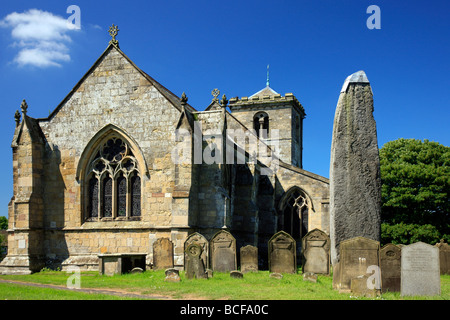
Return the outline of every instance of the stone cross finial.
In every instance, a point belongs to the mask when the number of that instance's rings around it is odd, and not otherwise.
[[[220,93],[219,89],[215,88],[211,93],[214,98],[213,100],[218,100],[217,97],[218,97]]]
[[[185,93],[186,92],[183,92],[181,97],[180,99],[181,105],[185,106],[187,103],[188,99]]]
[[[26,114],[28,107],[27,103],[26,103],[25,99],[24,99],[21,104],[21,108],[23,115],[27,115]]]
[[[21,117],[19,110],[16,110],[14,117],[15,118],[16,126],[17,127],[18,127],[20,123]]]
[[[113,38],[110,41],[110,43],[115,45],[118,46],[118,39],[117,41],[115,37],[118,35],[119,27],[113,24],[112,25],[109,29],[109,35]]]

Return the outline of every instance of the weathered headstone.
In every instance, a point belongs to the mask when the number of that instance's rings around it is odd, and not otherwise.
[[[307,281],[315,283],[317,282],[317,278],[318,278],[317,274],[316,274],[312,272],[305,272],[301,275],[303,276],[303,281]]]
[[[240,248],[240,258],[241,272],[245,273],[246,272],[257,272],[258,270],[258,248],[254,246],[248,245]]]
[[[333,129],[330,164],[330,228],[331,250],[331,261],[333,265],[339,261],[339,246],[342,241],[360,236],[380,242],[381,220],[380,216],[381,210],[381,190],[380,165],[377,138],[376,125],[373,115],[373,97],[370,84],[364,71],[359,71],[347,77],[341,90],[335,113]]]
[[[210,241],[210,251],[212,267],[212,271],[227,272],[237,269],[236,252],[236,241],[234,237],[228,232],[224,230],[221,230],[214,235]]]
[[[368,278],[370,278],[366,275],[362,275],[355,278],[351,279],[351,295],[355,297],[363,297],[374,298],[382,293],[378,290],[375,288],[369,288],[367,284]]]
[[[187,279],[200,278],[207,278],[207,273],[205,272],[205,268],[204,263],[201,257],[203,249],[201,245],[197,243],[192,243],[186,247],[185,252],[185,275]]]
[[[366,275],[369,277],[380,276],[379,274],[373,274],[372,268],[379,271],[380,261],[380,257],[379,253],[380,247],[379,242],[362,237],[357,237],[348,240],[342,241],[340,247],[340,261],[335,266],[333,273],[333,288],[343,292],[349,292],[351,288],[351,280]],[[381,279],[377,278],[378,282],[381,282]]]
[[[271,237],[268,244],[269,256],[269,271],[273,273],[297,273],[296,258],[296,241],[287,233],[283,231],[279,231]]]
[[[326,233],[318,229],[314,229],[306,234],[302,239],[303,263],[302,272],[309,272],[317,274],[330,274],[330,239]]]
[[[269,276],[270,278],[277,279],[282,279],[283,277],[283,275],[279,273],[270,273]]]
[[[401,295],[404,296],[429,295],[440,295],[440,273],[439,250],[437,247],[421,242],[417,242],[413,244],[402,247],[401,264]]]
[[[177,269],[173,268],[170,268],[165,270],[165,277],[164,281],[169,282],[180,282],[181,280],[180,275],[179,277],[179,272]]]
[[[234,270],[230,272],[230,277],[232,278],[239,279],[243,279],[243,273],[238,270]]]
[[[435,246],[439,248],[440,269],[440,271],[441,275],[446,274],[450,274],[450,247],[446,242],[445,244],[443,239]]]
[[[188,236],[184,243],[185,259],[187,258],[187,254],[186,249],[190,244],[194,243],[200,245],[201,249],[202,249],[200,257],[203,262],[203,264],[205,269],[209,268],[209,243],[205,237],[201,234],[197,232],[195,232]],[[186,270],[186,266],[185,264],[185,268]]]
[[[382,291],[385,292],[389,291],[392,292],[400,292],[401,276],[401,248],[393,244],[387,244],[381,248],[380,253],[381,267],[382,287]]]
[[[173,243],[167,238],[158,238],[153,244],[153,267],[155,270],[162,269],[173,268],[174,264],[173,255]]]

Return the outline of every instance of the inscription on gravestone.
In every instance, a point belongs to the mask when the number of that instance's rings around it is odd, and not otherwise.
[[[232,271],[237,269],[236,254],[236,241],[234,237],[228,232],[224,230],[221,230],[214,235],[210,242],[210,246],[212,267],[213,271],[226,272]]]
[[[422,242],[418,242],[402,248],[401,263],[401,295],[404,296],[427,295],[440,295],[440,277],[439,254],[439,250],[438,248]]]
[[[280,231],[273,236],[269,241],[269,269],[271,273],[296,273],[297,269],[296,262],[296,243],[294,239],[287,233],[283,231]]]
[[[303,265],[302,269],[303,273],[311,272],[317,274],[330,274],[330,240],[327,234],[319,229],[314,229],[306,234],[302,240],[303,254]]]

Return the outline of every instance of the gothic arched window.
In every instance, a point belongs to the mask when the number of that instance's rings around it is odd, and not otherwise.
[[[308,201],[306,195],[298,188],[296,188],[291,191],[287,192],[283,200],[283,204],[281,208],[281,214],[278,221],[278,231],[282,230],[290,234],[295,240],[299,241],[308,231],[308,216],[309,208]]]
[[[128,144],[121,137],[112,137],[102,144],[99,148],[88,167],[86,185],[86,219],[90,221],[119,219],[133,219],[141,216],[141,179],[136,160]]]

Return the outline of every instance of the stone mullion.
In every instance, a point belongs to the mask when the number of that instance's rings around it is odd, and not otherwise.
[[[131,216],[131,180],[129,179],[130,175],[124,175],[126,180],[126,187],[127,185],[126,192],[126,217],[128,220]]]
[[[103,186],[101,176],[99,176],[98,179],[98,208],[97,219],[99,222],[102,216],[102,200]]]

